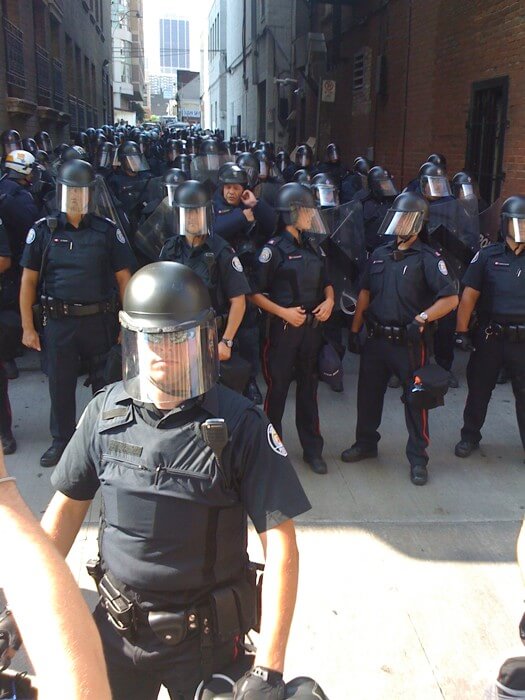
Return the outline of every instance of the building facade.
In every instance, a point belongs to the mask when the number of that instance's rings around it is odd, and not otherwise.
[[[24,136],[32,136],[39,130],[47,130],[55,142],[68,141],[75,133],[92,125],[105,123],[112,120],[111,60],[112,62],[110,0],[3,0],[0,4],[1,21],[0,44],[0,130],[15,128]]]
[[[111,7],[112,11],[111,20],[112,28],[111,32],[113,48],[113,84],[114,118],[117,122],[122,120],[131,124],[136,124],[137,114],[141,117],[141,111],[145,96],[144,52],[142,0],[113,0]]]

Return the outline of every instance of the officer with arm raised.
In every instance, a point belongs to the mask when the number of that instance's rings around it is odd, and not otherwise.
[[[51,480],[57,490],[41,523],[64,556],[68,553],[94,497],[100,488],[104,507],[99,543],[101,563],[94,569],[102,599],[94,614],[103,643],[114,700],[155,700],[163,683],[173,698],[192,699],[199,682],[242,657],[241,638],[256,622],[254,578],[247,554],[247,513],[259,532],[266,555],[260,636],[254,667],[237,685],[233,698],[280,700],[285,696],[282,675],[286,645],[296,598],[298,562],[293,519],[310,507],[279,436],[262,412],[244,397],[216,383],[219,370],[215,318],[206,286],[194,271],[173,261],[161,261],[144,267],[134,275],[126,289],[122,313],[123,381],[102,390],[88,406]]]

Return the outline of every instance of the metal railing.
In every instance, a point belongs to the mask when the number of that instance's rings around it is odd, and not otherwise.
[[[77,102],[76,97],[72,96],[73,95],[68,95],[68,111],[70,115],[70,128],[72,132],[76,132],[79,130],[78,127]]]
[[[23,52],[24,50],[23,33],[4,16],[3,23],[6,51],[6,64],[7,84],[10,86],[25,88],[26,86]]]
[[[51,64],[48,52],[43,48],[37,44],[35,47],[37,83],[37,99],[40,100],[42,98],[48,100],[51,98]]]
[[[53,58],[52,61],[52,74],[53,96],[53,104],[55,108],[60,111],[63,109],[64,105],[63,71],[63,65],[60,60]]]
[[[83,100],[79,99],[77,101],[77,114],[78,130],[81,131],[85,130],[86,126],[86,113],[85,108],[86,106]]]

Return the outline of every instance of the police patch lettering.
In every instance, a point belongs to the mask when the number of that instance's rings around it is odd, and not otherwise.
[[[234,256],[232,259],[232,266],[237,272],[242,273],[243,271],[243,266],[238,256]]]
[[[284,457],[289,456],[277,432],[271,423],[267,426],[267,436],[268,442],[272,450],[278,454]]]
[[[472,259],[471,262],[472,263],[476,263],[479,258],[479,250]]]
[[[35,229],[31,228],[28,233],[26,239],[26,244],[31,244],[34,242],[36,235]]]
[[[272,257],[272,249],[266,246],[262,249],[258,259],[260,263],[266,263],[270,261]]]
[[[445,276],[449,275],[448,274],[448,270],[445,262],[443,261],[445,260],[440,260],[438,263],[438,268],[441,274]]]
[[[119,228],[118,230],[117,228],[116,235],[117,239],[121,244],[125,244],[126,243],[126,239],[124,235]]]

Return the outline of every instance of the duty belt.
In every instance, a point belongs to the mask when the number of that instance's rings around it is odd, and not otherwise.
[[[525,324],[508,324],[490,321],[485,330],[485,337],[487,340],[491,336],[495,338],[503,337],[511,343],[525,343]]]
[[[374,337],[378,338],[381,337],[386,339],[393,344],[399,345],[403,345],[407,344],[406,328],[404,326],[388,325],[383,325],[373,321],[367,321],[366,324],[369,337],[373,338]]]
[[[91,316],[103,313],[113,313],[117,311],[119,307],[116,298],[100,302],[90,304],[70,303],[47,296],[42,296],[41,301],[42,309],[47,318],[58,319],[68,317],[82,317]]]

